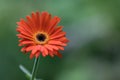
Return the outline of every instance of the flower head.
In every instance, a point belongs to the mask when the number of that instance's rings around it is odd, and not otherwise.
[[[62,26],[58,26],[56,25],[60,22],[60,18],[56,16],[52,17],[48,12],[41,12],[43,13],[38,12],[34,12],[30,15],[32,16],[26,16],[26,20],[22,19],[18,22],[17,23],[18,27],[17,28],[17,32],[18,30],[19,34],[17,34],[18,38],[20,38],[19,42],[20,42],[19,46],[23,46],[24,47],[20,50],[23,52],[25,52],[25,53],[30,51],[31,52],[30,57],[31,58],[33,58],[35,56],[37,59],[41,53],[43,57],[44,56],[51,55],[49,56],[54,57],[54,55],[56,55],[60,57],[62,56],[59,52],[59,50],[64,50],[64,46],[66,46],[68,41],[68,39],[66,37],[66,32],[63,32],[62,28],[63,28]]]

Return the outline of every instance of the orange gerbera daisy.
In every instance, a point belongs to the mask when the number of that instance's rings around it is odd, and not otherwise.
[[[33,12],[30,17],[29,15],[27,16],[26,17],[27,20],[21,19],[20,22],[17,22],[18,27],[17,28],[17,32],[18,30],[19,34],[17,34],[18,38],[20,38],[19,42],[20,42],[19,46],[23,46],[23,49],[22,47],[21,51],[26,53],[27,52],[31,51],[30,58],[33,58],[35,56],[37,59],[41,53],[45,58],[45,56],[50,55],[51,57],[55,57],[53,56],[56,55],[60,57],[62,56],[59,52],[59,50],[64,50],[64,46],[66,46],[68,41],[68,39],[66,37],[66,32],[63,32],[62,29],[64,27],[60,26],[58,26],[56,25],[60,22],[60,18],[56,16],[52,18],[50,14],[48,12],[44,12],[40,13],[41,12],[35,12],[35,13]]]

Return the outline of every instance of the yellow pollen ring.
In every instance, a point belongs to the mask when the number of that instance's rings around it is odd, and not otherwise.
[[[43,45],[47,43],[49,39],[49,37],[47,33],[43,32],[38,32],[34,34],[33,37],[35,41],[36,44],[40,44]]]

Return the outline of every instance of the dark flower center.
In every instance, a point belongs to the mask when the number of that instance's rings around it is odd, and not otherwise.
[[[36,37],[38,41],[43,42],[45,41],[46,37],[44,34],[38,34]]]

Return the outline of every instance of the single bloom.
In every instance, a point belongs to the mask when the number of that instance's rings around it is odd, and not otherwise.
[[[66,32],[65,32],[62,30],[63,26],[58,26],[59,21],[60,23],[60,18],[57,16],[52,17],[48,12],[41,12],[41,13],[37,11],[38,12],[32,12],[32,14],[27,16],[26,15],[26,20],[22,19],[18,22],[17,21],[17,25],[18,25],[16,30],[20,33],[18,34],[17,35],[20,40],[19,39],[19,43],[20,41],[19,46],[23,46],[23,49],[22,47],[21,51],[26,53],[30,51],[31,52],[30,54],[30,58],[36,57],[37,59],[41,53],[44,57],[48,55],[54,58],[54,54],[55,55],[59,57],[63,57],[62,56],[59,52],[60,50],[64,50],[64,46],[66,46],[68,41],[69,41],[66,37]]]

